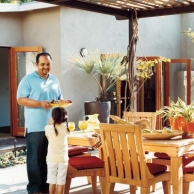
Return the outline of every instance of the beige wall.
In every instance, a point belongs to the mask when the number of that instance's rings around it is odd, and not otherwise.
[[[121,21],[117,21],[114,16],[112,16],[63,7],[56,7],[39,10],[34,10],[26,12],[10,13],[0,13],[0,33],[1,37],[0,42],[0,46],[43,46],[43,49],[51,54],[53,58],[53,62],[52,73],[58,77],[61,83],[63,93],[65,98],[73,100],[73,105],[67,108],[70,120],[71,120],[76,122],[84,117],[84,101],[89,100],[93,100],[98,93],[96,83],[87,75],[71,65],[69,61],[71,54],[79,51],[81,48],[86,47],[90,53],[97,49],[101,52],[109,52],[118,51],[126,54],[129,40],[128,35],[128,31],[129,25],[127,20]],[[138,46],[137,55],[144,55],[148,56],[158,55],[173,58],[181,57],[180,49],[181,27],[181,20],[182,16],[178,15],[173,16],[148,18],[139,20],[139,35],[141,43],[141,49],[139,44]],[[186,16],[183,17],[184,21],[186,21]],[[185,23],[183,27],[187,27]]]
[[[70,59],[72,54],[80,51],[80,49],[84,47],[88,50],[89,54],[97,49],[101,52],[121,52],[126,54],[128,42],[128,21],[117,21],[115,17],[111,16],[73,9],[61,7],[61,18],[60,22],[61,30],[61,55],[62,75],[62,79],[64,95],[68,99],[72,99],[74,103],[71,107],[68,108],[70,117],[77,121],[83,118],[84,114],[84,102],[89,100],[94,101],[98,93],[98,88],[95,82],[92,77],[71,64]]]
[[[115,17],[106,15],[62,7],[56,7],[39,10],[35,10],[19,13],[0,13],[0,27],[5,29],[5,36],[0,41],[0,46],[42,46],[44,50],[50,53],[53,58],[53,66],[51,72],[59,78],[65,99],[70,99],[73,101],[73,105],[68,108],[69,119],[76,122],[84,117],[84,101],[89,100],[94,100],[98,92],[96,84],[91,78],[91,77],[80,71],[69,63],[70,55],[73,53],[78,52],[82,47],[86,47],[90,53],[97,49],[101,52],[110,52],[117,51],[126,53],[128,42],[128,21],[116,21]]]
[[[51,72],[58,77],[61,82],[61,61],[60,56],[61,58],[60,51],[61,49],[60,44],[60,40],[61,36],[60,31],[60,9],[61,8],[57,7],[55,8],[50,8],[42,10],[36,10],[29,12],[24,13],[22,18],[23,38],[24,46],[42,46],[44,51],[49,52],[51,55],[53,59],[53,63]]]
[[[181,19],[182,15],[173,15],[171,16],[164,16],[148,18],[139,19],[139,37],[140,39],[138,45],[137,52],[138,56],[142,55],[151,56],[161,56],[169,58],[177,58],[181,57],[180,50],[181,29]],[[141,49],[140,46],[140,42],[141,44]]]
[[[22,26],[21,13],[0,13],[0,46],[19,46],[23,45],[22,36]]]

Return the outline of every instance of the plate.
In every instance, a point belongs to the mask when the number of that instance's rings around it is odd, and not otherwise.
[[[170,139],[177,136],[181,135],[183,132],[184,131],[175,130],[174,129],[172,133],[142,133],[142,137],[147,138],[145,139],[160,140],[165,140]]]
[[[49,104],[53,107],[68,107],[72,105],[74,103],[51,103]]]

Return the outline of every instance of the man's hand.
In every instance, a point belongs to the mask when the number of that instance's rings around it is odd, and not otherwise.
[[[48,101],[41,101],[41,107],[47,109],[53,108],[52,107]]]

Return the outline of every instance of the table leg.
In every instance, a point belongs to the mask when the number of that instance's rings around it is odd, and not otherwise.
[[[184,194],[182,193],[183,189],[183,178],[182,161],[182,157],[171,157],[171,174],[172,188],[173,194]]]

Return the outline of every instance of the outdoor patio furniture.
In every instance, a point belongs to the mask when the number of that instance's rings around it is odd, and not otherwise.
[[[185,168],[183,179],[183,193],[185,194],[189,194],[190,182],[193,182],[194,180],[194,173],[193,175],[194,171],[194,151],[191,151],[190,153],[189,151],[187,157],[190,159],[192,159],[189,163],[184,166]]]
[[[183,174],[184,172],[183,179],[183,193],[185,194],[189,194],[189,188],[190,182],[194,181],[194,153],[193,151],[189,151],[185,153],[182,158],[183,168]],[[156,157],[157,158],[153,158],[152,161],[154,163],[167,165],[170,172],[171,165],[170,156],[169,158],[168,154],[161,152],[157,152],[154,154]],[[153,188],[153,190],[154,192],[156,188],[156,184]]]
[[[104,158],[106,173],[106,182],[107,180],[106,194],[112,194],[114,190],[115,183],[119,183],[126,184],[130,185],[130,194],[136,194],[136,187],[140,186],[141,194],[150,193],[150,186],[151,186],[158,182],[163,182],[163,189],[165,194],[170,194],[170,172],[166,172],[167,168],[165,165],[161,165],[150,163],[146,163],[145,154],[143,147],[142,135],[140,126],[136,125],[110,124],[100,123],[100,131],[102,142],[102,146]]]
[[[76,146],[68,145],[68,155],[69,157],[82,156],[87,155],[91,155],[89,151],[88,153],[89,150],[88,147],[80,146]]]
[[[99,158],[95,156],[83,156],[81,157],[70,157],[69,160],[69,164],[68,171],[66,179],[65,190],[65,194],[69,194],[70,187],[71,183],[71,179],[76,177],[91,176],[92,188],[92,192],[93,194],[97,194],[97,189],[96,184],[97,180],[97,176],[99,176],[101,188],[101,194],[105,194],[104,189],[105,191],[105,185],[106,183],[105,178],[105,174],[104,161]],[[103,178],[104,176],[104,180]]]

